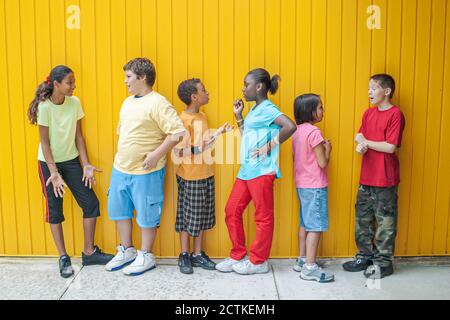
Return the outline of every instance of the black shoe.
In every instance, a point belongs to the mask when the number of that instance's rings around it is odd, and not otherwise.
[[[73,275],[74,273],[74,271],[71,265],[71,260],[69,256],[68,255],[64,255],[59,258],[59,265],[60,273],[61,277],[66,278],[67,278]]]
[[[372,265],[374,266],[369,267],[364,271],[364,275],[366,278],[379,279],[380,279],[393,274],[394,272],[393,267],[392,265],[386,266]]]
[[[215,270],[215,268],[216,264],[204,253],[206,252],[201,251],[201,254],[197,256],[195,256],[192,254],[191,253],[191,257],[192,265],[195,267],[200,267],[207,270]]]
[[[351,272],[357,272],[366,270],[370,265],[374,265],[373,264],[372,260],[368,259],[355,258],[354,260],[344,263],[343,266],[344,270]]]
[[[180,269],[180,272],[186,274],[191,274],[193,273],[193,269],[190,256],[189,253],[185,252],[184,252],[179,255],[178,265]]]
[[[83,266],[92,265],[106,265],[114,256],[115,255],[103,253],[99,247],[98,246],[94,246],[94,252],[90,255],[86,255],[83,251],[82,256],[82,264]]]

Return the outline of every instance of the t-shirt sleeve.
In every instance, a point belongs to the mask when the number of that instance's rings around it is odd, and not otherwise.
[[[82,119],[85,115],[81,105],[81,103],[79,99],[77,97],[73,96],[72,98],[73,98],[77,106],[77,120],[78,120]]]
[[[277,108],[278,107],[272,106],[266,110],[264,114],[265,114],[265,120],[268,125],[270,125],[280,116],[284,114]]]
[[[120,135],[120,130],[121,124],[120,119],[119,119],[116,130],[116,134],[119,135]]]
[[[174,134],[182,132],[186,130],[183,124],[176,111],[170,104],[168,101],[161,101],[157,107],[152,109],[151,115],[154,120],[158,125],[161,130],[166,134]]]
[[[49,120],[48,111],[46,107],[43,103],[40,103],[39,107],[38,105],[37,123],[38,125],[45,126],[49,127]]]
[[[324,139],[319,129],[316,129],[311,132],[308,137],[308,144],[309,144],[311,148],[314,148],[320,144],[324,141]]]
[[[364,113],[362,117],[361,125],[359,130],[358,133],[362,133],[364,136],[366,133],[366,119],[367,111],[365,112]]]
[[[186,148],[191,146],[191,142],[192,130],[191,122],[187,120],[182,120],[186,133],[183,138],[181,142],[177,145],[177,147],[181,148]]]
[[[395,145],[398,147],[402,146],[401,145],[402,133],[404,128],[405,122],[402,112],[397,112],[392,115],[392,116],[391,120],[390,120],[386,129],[386,142]]]

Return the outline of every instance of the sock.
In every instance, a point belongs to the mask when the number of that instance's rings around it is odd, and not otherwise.
[[[305,266],[307,270],[312,270],[316,268],[317,266],[317,264],[315,263],[311,265],[309,265],[305,263]]]

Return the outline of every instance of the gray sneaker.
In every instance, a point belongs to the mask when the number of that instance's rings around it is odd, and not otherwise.
[[[300,274],[300,278],[304,280],[312,280],[317,281],[321,283],[324,283],[334,281],[334,275],[330,273],[323,271],[316,263],[313,268],[309,269],[305,266],[303,267],[301,272]]]

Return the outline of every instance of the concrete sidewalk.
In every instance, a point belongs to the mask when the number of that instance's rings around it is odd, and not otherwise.
[[[381,299],[385,300],[400,299],[450,299],[450,257],[438,258],[396,258],[395,275],[376,281],[367,281],[361,272],[355,273],[345,272],[340,265],[349,259],[327,259],[324,268],[335,274],[336,280],[332,283],[323,284],[301,280],[298,273],[292,270],[294,259],[270,259],[271,269],[269,273],[260,275],[242,276],[234,273],[228,274],[196,268],[192,276],[179,273],[176,259],[159,259],[157,268],[137,277],[125,277],[120,271],[111,273],[105,271],[103,266],[81,267],[81,259],[71,259],[76,273],[74,277],[67,279],[60,278],[56,258],[0,258],[0,299],[44,299],[49,300],[108,299],[209,300],[267,300],[344,299]]]

